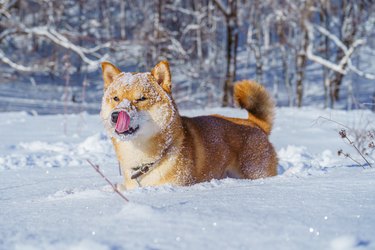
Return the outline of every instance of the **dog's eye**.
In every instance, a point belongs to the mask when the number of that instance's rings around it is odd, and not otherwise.
[[[135,102],[139,102],[147,100],[147,98],[143,96],[140,98],[135,100],[137,101]]]
[[[116,96],[112,99],[117,102],[121,100]]]

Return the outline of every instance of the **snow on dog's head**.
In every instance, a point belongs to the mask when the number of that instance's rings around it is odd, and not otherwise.
[[[175,106],[171,97],[171,77],[168,62],[162,61],[154,67],[150,73],[126,73],[122,72],[116,67],[108,62],[102,63],[102,67],[104,83],[104,93],[102,101],[101,113],[101,117],[104,122],[106,130],[110,136],[124,141],[149,138],[167,129],[173,118],[175,111]]]

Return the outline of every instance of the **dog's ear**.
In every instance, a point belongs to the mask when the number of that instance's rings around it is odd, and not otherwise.
[[[156,79],[160,86],[169,94],[171,93],[171,75],[169,65],[170,64],[166,61],[162,61],[158,63],[151,71],[152,76]]]
[[[108,62],[102,62],[101,64],[103,76],[104,84],[104,89],[105,91],[108,87],[113,81],[115,77],[121,73],[121,72],[117,67],[112,64]]]

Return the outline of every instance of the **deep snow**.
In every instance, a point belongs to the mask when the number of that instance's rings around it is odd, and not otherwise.
[[[281,108],[277,110],[276,122],[271,138],[279,154],[279,177],[251,181],[228,179],[199,184],[189,187],[176,187],[168,186],[141,188],[123,193],[131,202],[126,203],[116,195],[98,174],[86,162],[86,158],[99,164],[103,172],[114,182],[120,182],[116,160],[109,140],[104,134],[98,115],[74,115],[32,116],[25,113],[0,113],[1,140],[0,145],[0,249],[375,249],[375,169],[356,167],[351,160],[337,156],[337,150],[341,148],[355,155],[336,133],[342,128],[337,124],[317,118],[322,115],[355,128],[375,119],[375,114],[364,111],[345,112],[328,110]],[[182,112],[187,115],[218,113],[246,118],[246,112],[232,109],[211,109]]]

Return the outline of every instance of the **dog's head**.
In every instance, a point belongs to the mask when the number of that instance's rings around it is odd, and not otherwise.
[[[116,67],[108,62],[103,62],[102,67],[104,83],[104,93],[101,110],[101,117],[104,122],[106,130],[110,136],[120,140],[125,141],[150,138],[161,132],[166,130],[171,123],[176,112],[174,103],[171,97],[171,76],[168,62],[162,61],[155,66],[150,73],[128,73],[122,72]]]

